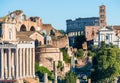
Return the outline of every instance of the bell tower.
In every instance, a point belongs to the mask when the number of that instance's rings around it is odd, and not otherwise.
[[[16,30],[15,23],[16,25],[15,19],[10,18],[12,17],[7,17],[9,18],[6,18],[6,20],[2,25],[2,36],[3,34],[2,39],[4,41],[11,42],[15,42],[16,40]]]
[[[106,6],[105,5],[101,5],[99,8],[99,13],[100,17],[99,15],[100,19],[100,26],[103,27],[107,25],[106,20]]]

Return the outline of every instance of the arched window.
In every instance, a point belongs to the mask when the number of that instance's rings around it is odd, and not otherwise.
[[[46,30],[42,30],[41,32],[43,36],[46,36]]]
[[[9,33],[9,40],[13,39],[12,38],[12,30],[10,28]]]
[[[26,31],[26,26],[24,24],[20,27],[20,31]]]
[[[50,34],[51,36],[55,36],[55,30],[51,29],[50,32]]]
[[[30,31],[35,31],[35,29],[33,25],[30,29]]]

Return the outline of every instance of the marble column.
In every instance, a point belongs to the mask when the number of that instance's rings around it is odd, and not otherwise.
[[[35,48],[32,48],[33,52],[32,55],[33,61],[33,65],[32,63],[33,67],[33,77],[35,77]]]
[[[11,49],[9,47],[9,51],[8,60],[9,62],[8,73],[9,76],[8,77],[9,79],[13,78],[11,76]]]
[[[12,54],[12,62],[11,60],[12,64],[12,77],[14,77],[14,72],[15,74],[14,67],[15,69],[14,65],[15,66],[14,62],[15,60],[15,56],[14,58],[15,54],[14,50],[16,49],[13,49]]]
[[[23,48],[23,77],[25,77],[25,48]]]
[[[29,57],[28,52],[28,48],[25,49],[27,50],[26,57],[26,74],[28,78],[28,55]]]
[[[3,77],[8,78],[8,72],[7,61],[8,61],[7,52],[5,48],[4,57],[4,74],[5,76]]]
[[[1,52],[1,79],[4,79],[4,57],[3,54],[4,56],[4,51],[2,47]]]
[[[15,62],[16,66],[15,65],[16,69],[15,67],[16,71],[16,79],[18,79],[18,72],[19,74],[18,68],[18,64],[19,66],[18,61],[18,56],[19,52],[18,54],[19,48],[16,49],[16,55],[15,60],[16,64]]]
[[[44,75],[44,83],[48,83],[48,76],[46,72]]]
[[[32,66],[31,68],[32,63],[31,65],[31,58],[32,60],[31,56],[32,52],[31,54],[31,47],[29,51],[30,51],[29,58],[30,56],[30,61],[29,59],[30,63],[29,61],[30,68],[29,66],[30,78],[32,75],[31,76],[32,71],[31,73]]]
[[[54,83],[57,83],[57,62],[55,60],[53,63],[54,75]]]
[[[20,68],[20,79],[22,76],[22,48],[20,48],[20,59],[19,57],[20,61],[20,65],[19,63],[20,67],[19,70]]]

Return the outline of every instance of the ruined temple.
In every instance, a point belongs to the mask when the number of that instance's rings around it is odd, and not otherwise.
[[[35,16],[35,17],[33,16],[28,18],[23,12],[22,10],[16,10],[1,18],[0,19],[0,23],[7,23],[5,22],[9,23],[7,22],[11,23],[15,23],[14,24],[16,28],[17,33],[15,34],[19,37],[25,38],[24,37],[24,36],[28,37],[34,40],[36,45],[44,45],[45,43],[44,44],[45,40],[45,37],[49,35],[52,36],[52,45],[58,47],[58,48],[62,48],[68,46],[69,46],[68,40],[67,36],[65,36],[62,34],[57,30],[50,24],[44,24],[42,23],[42,19],[39,17]],[[55,34],[53,35],[51,35],[51,32]],[[7,26],[10,27],[12,26]],[[64,45],[63,43],[64,41]],[[20,33],[21,32],[23,33]]]

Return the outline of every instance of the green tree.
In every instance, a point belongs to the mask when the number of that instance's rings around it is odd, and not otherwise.
[[[73,72],[69,71],[70,72],[66,73],[65,79],[65,83],[76,83],[76,76]]]
[[[78,58],[82,58],[84,54],[84,53],[83,49],[79,49],[77,53],[77,56]]]
[[[85,35],[79,35],[81,36],[77,36],[75,37],[74,48],[81,49],[82,48],[82,44],[86,41]]]
[[[61,49],[61,51],[63,54],[63,59],[65,62],[66,63],[70,63],[71,61],[71,60],[68,54],[66,49]]]
[[[88,56],[94,57],[95,55],[95,53],[89,50],[88,52]]]
[[[93,71],[91,76],[93,81],[99,83],[113,83],[115,77],[118,77],[120,74],[120,65],[119,67],[120,63],[120,49],[116,47],[110,48],[112,47],[105,47],[105,44],[103,44],[99,49],[95,57],[94,58],[93,63],[94,73]]]
[[[51,80],[53,79],[52,75],[52,71],[51,73],[47,68],[43,66],[39,66],[39,64],[37,63],[35,63],[35,72],[37,76],[39,76],[40,81],[42,77],[43,79],[44,74],[47,73],[48,75],[48,79]]]
[[[106,45],[104,41],[101,41],[101,49],[107,48],[106,47]]]

